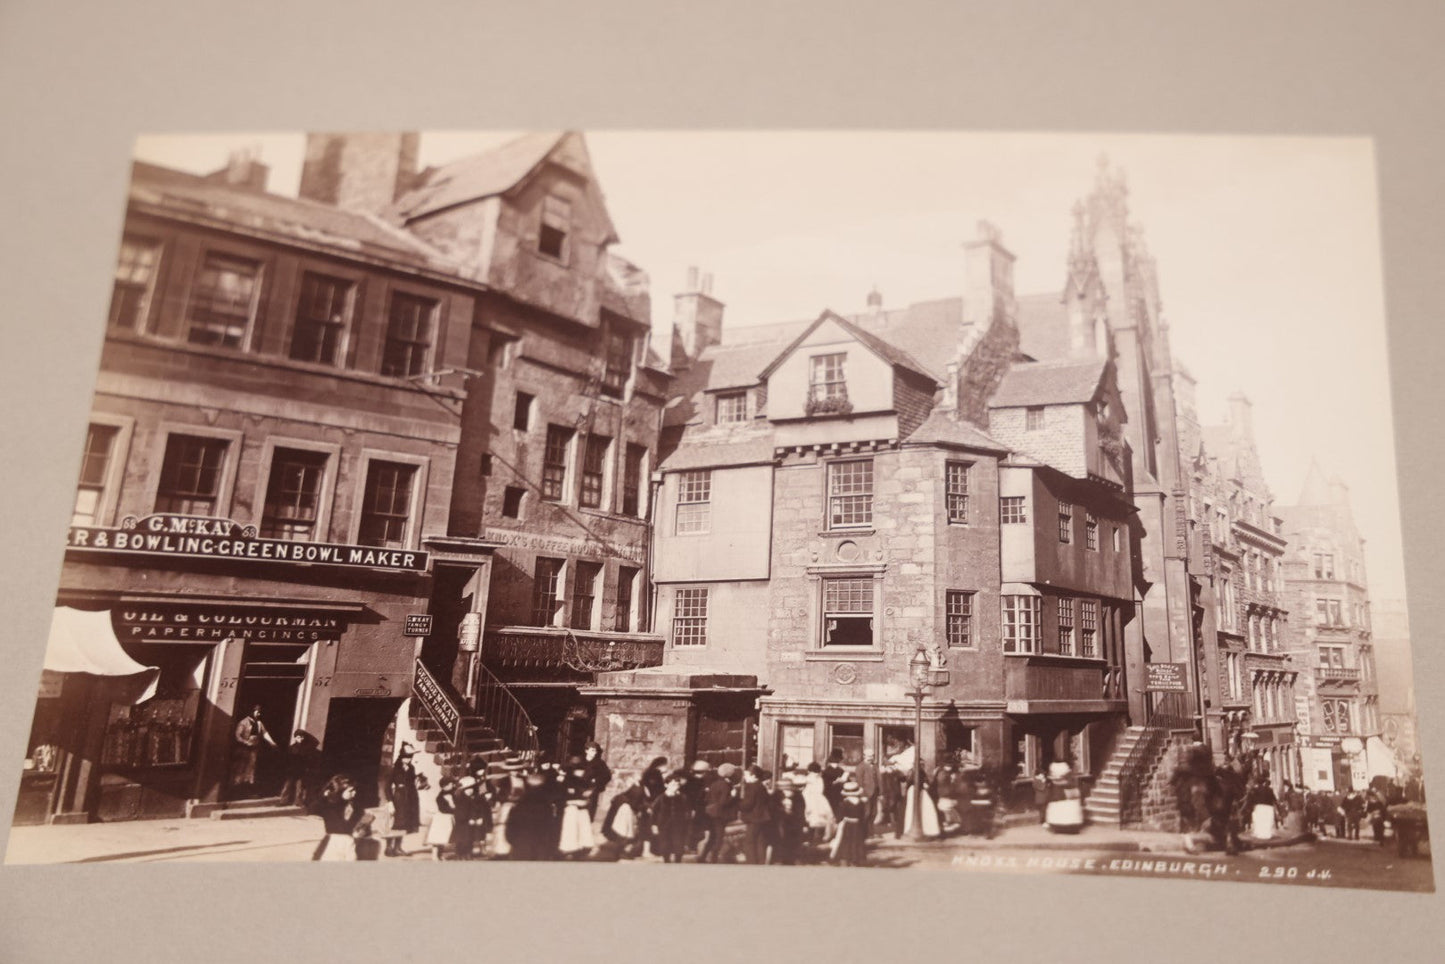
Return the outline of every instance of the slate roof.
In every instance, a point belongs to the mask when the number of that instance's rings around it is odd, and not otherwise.
[[[390,207],[390,212],[406,222],[455,205],[503,193],[515,186],[536,168],[566,135],[562,131],[527,134],[485,152],[460,159],[426,172],[422,184],[402,196]]]
[[[990,402],[990,407],[1001,408],[1058,404],[1084,404],[1093,400],[1098,390],[1107,361],[1103,359],[1091,358],[1087,359],[1046,362],[1027,362],[1015,364],[1005,376]]]
[[[774,357],[759,375],[766,376],[789,354],[805,336],[824,321],[832,321],[881,358],[892,365],[905,368],[932,378],[931,372],[911,356],[908,352],[860,326],[829,310],[824,312],[811,324],[806,327]]]
[[[1071,349],[1068,314],[1062,300],[1062,293],[1056,292],[1021,296],[1017,298],[1017,325],[1020,336],[1020,352],[1038,361],[1049,361],[1068,357]]]
[[[949,444],[965,446],[971,449],[1002,453],[1009,452],[1009,447],[993,438],[974,425],[955,417],[952,413],[936,407],[924,422],[906,439],[905,443],[934,444]]]
[[[774,444],[772,435],[769,431],[764,434],[749,433],[745,437],[702,438],[690,438],[664,459],[660,467],[667,471],[770,463],[774,457]]]
[[[456,266],[432,246],[374,216],[311,201],[240,188],[160,166],[136,162],[129,194],[131,201],[173,209],[178,213],[211,217],[241,227],[352,252],[435,266],[453,272]]]

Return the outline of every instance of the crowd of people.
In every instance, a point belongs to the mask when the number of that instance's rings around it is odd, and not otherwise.
[[[355,787],[347,777],[334,777],[316,795],[308,808],[324,820],[327,836],[318,847],[314,859],[357,859],[357,840],[384,839],[383,856],[402,856],[408,835],[421,834],[422,845],[438,860],[658,860],[665,862],[784,864],[827,862],[851,867],[868,863],[869,839],[891,832],[896,838],[911,833],[914,810],[912,746],[890,755],[880,767],[870,752],[849,766],[838,749],[825,762],[786,767],[776,775],[756,765],[746,767],[698,759],[681,768],[658,756],[640,773],[613,786],[613,774],[596,743],[588,743],[583,753],[558,765],[543,758],[509,757],[498,767],[478,757],[464,777],[442,779],[434,794],[434,813],[423,828],[422,794],[430,789],[413,764],[414,748],[403,743],[384,786],[385,815],[379,819],[357,808]],[[979,769],[950,756],[924,778],[920,825],[927,838],[960,832],[993,835],[995,791]]]
[[[1305,789],[1285,780],[1276,794],[1268,767],[1257,749],[1234,753],[1216,766],[1207,747],[1195,743],[1173,775],[1187,850],[1223,849],[1229,854],[1241,849],[1241,842],[1290,841],[1322,837],[1361,840],[1361,826],[1368,825],[1375,844],[1384,846],[1388,828],[1396,834],[1402,855],[1414,852],[1418,838],[1426,834],[1423,815],[1424,785],[1417,777],[1395,780],[1378,775],[1367,788],[1330,791]],[[1419,810],[1419,819],[1413,818],[1412,807]]]

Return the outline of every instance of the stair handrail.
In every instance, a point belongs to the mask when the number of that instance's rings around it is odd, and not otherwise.
[[[449,742],[454,746],[459,746],[462,720],[466,712],[447,686],[441,683],[421,661],[416,660],[413,692],[418,701],[438,727],[446,734]]]
[[[1186,718],[1156,713],[1144,727],[1144,731],[1121,767],[1119,778],[1119,812],[1121,825],[1142,821],[1141,795],[1148,768],[1153,764],[1172,732],[1190,729],[1193,723]]]
[[[476,667],[478,674],[476,690],[476,714],[485,720],[508,749],[530,761],[536,757],[539,747],[536,728],[525,708],[502,680],[479,662]]]

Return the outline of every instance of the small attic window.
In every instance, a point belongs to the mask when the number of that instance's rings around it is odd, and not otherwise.
[[[1026,409],[1026,430],[1031,431],[1042,430],[1045,426],[1045,408],[1041,406],[1033,406]]]
[[[567,240],[570,227],[571,204],[563,199],[550,196],[544,199],[538,241],[538,249],[541,254],[559,261],[566,261]]]

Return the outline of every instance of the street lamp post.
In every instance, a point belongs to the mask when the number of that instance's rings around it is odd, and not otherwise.
[[[926,687],[929,681],[930,658],[921,645],[909,662],[910,678],[914,689],[909,693],[915,702],[914,759],[913,789],[914,793],[911,818],[910,839],[920,841],[927,839],[922,827],[922,797],[923,793],[921,745],[922,741],[922,703]]]

